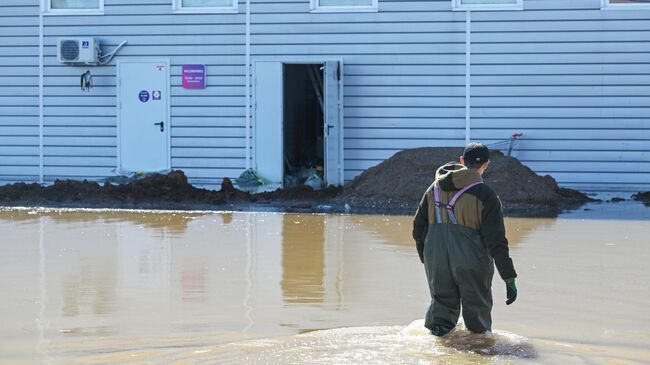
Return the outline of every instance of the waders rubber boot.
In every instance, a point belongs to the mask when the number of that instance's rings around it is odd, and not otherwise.
[[[431,334],[439,337],[443,336],[447,334],[451,331],[451,328],[450,328],[443,326],[434,326],[431,330]]]

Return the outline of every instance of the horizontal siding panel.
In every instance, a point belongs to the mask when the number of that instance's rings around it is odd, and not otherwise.
[[[24,126],[20,125],[10,126],[0,126],[0,135],[24,136],[28,136],[33,135],[37,136],[39,132],[38,126]]]
[[[215,128],[203,127],[199,128],[185,127],[172,127],[172,137],[189,137],[193,136],[212,137],[245,137],[245,128]]]
[[[0,145],[5,146],[39,146],[39,140],[38,136],[22,136],[10,135],[12,136],[4,135],[0,135]]]
[[[77,146],[94,147],[112,147],[116,146],[117,137],[109,137],[87,136],[84,138],[79,139],[77,138],[72,138],[65,136],[44,136],[44,146],[64,146],[73,147]]]
[[[22,155],[0,155],[0,170],[6,166],[22,166],[26,165],[33,166],[39,166],[39,155],[26,155],[28,156]]]
[[[78,108],[74,109],[69,106],[51,106],[45,105],[44,109],[44,113],[46,117],[55,116],[71,116],[69,115],[78,116],[115,116],[116,112],[115,106],[95,106],[83,108]]]
[[[532,86],[514,86],[492,85],[484,85],[482,86],[473,86],[471,92],[473,96],[511,96],[515,97],[536,96],[572,97],[587,96],[646,96],[650,95],[650,88],[646,85],[619,85],[615,86],[607,85],[576,86],[570,85]]]
[[[537,108],[533,107],[525,108],[521,107],[499,108],[498,107],[492,108],[472,108],[473,115],[480,117],[517,117],[534,116],[557,117],[570,117],[574,116],[583,118],[587,117],[604,118],[631,118],[650,114],[650,105],[644,108],[634,107],[623,108],[619,107],[601,108],[597,106],[578,108],[559,108],[555,107]]]
[[[0,50],[7,46],[22,47],[38,47],[39,43],[38,38],[34,37],[0,37]]]
[[[39,150],[38,146],[10,146],[0,145],[0,156],[38,156]]]
[[[345,138],[344,143],[344,147],[347,151],[348,148],[383,149],[401,150],[406,149],[424,147],[456,147],[464,145],[464,137],[461,139],[454,140],[446,139],[355,139]]]
[[[182,169],[191,168],[201,168],[224,169],[229,169],[233,168],[244,169],[245,167],[245,159],[241,158],[172,158],[172,165]]]
[[[82,166],[52,166],[44,165],[44,174],[47,180],[58,178],[65,178],[80,179],[98,177],[106,177],[115,175],[114,171],[115,167],[104,167]]]
[[[96,16],[92,17],[92,24],[93,30],[99,27],[109,26],[114,27],[128,27],[132,25],[165,25],[172,27],[196,24],[235,24],[244,24],[244,14],[196,14],[186,15],[172,14],[170,10],[168,14],[160,15],[121,15],[119,16],[107,14],[103,16]],[[48,16],[44,18],[44,24],[46,28],[57,26],[90,26],[88,17],[78,16]]]
[[[188,158],[246,158],[245,148],[200,148],[180,147],[176,147],[171,150],[173,160],[174,158]]]
[[[117,153],[117,148],[113,146],[51,146],[46,145],[44,148],[44,156],[49,157],[65,156],[74,157],[116,157]]]
[[[16,177],[19,176],[30,176],[39,175],[39,169],[38,165],[31,166],[27,165],[19,166],[12,166],[0,165],[0,176]],[[25,180],[30,180],[29,178]]]
[[[209,116],[219,117],[232,116],[243,117],[245,112],[242,107],[235,107],[231,106],[227,107],[216,107],[204,106],[200,107],[196,106],[188,107],[176,106],[172,106],[171,111],[173,117],[177,116],[181,117],[185,117],[198,116],[198,117]]]
[[[245,102],[245,97],[237,95],[238,96],[221,96],[183,97],[176,97],[172,98],[172,106],[187,107],[208,105],[213,106],[244,106]]]
[[[94,107],[98,106],[107,107],[105,106],[115,107],[117,103],[116,96],[101,96],[81,95],[77,97],[73,96],[62,96],[64,97],[50,96],[44,97],[44,104],[49,106],[77,108],[84,107]]]
[[[38,67],[39,63],[37,55],[27,56],[17,56],[13,54],[3,53],[0,57],[0,66],[17,66],[15,65],[33,66]]]
[[[252,37],[263,34],[282,34],[286,35],[299,34],[349,34],[366,33],[373,34],[396,33],[420,33],[424,32],[435,33],[441,33],[465,32],[465,26],[464,21],[434,22],[423,21],[419,22],[412,21],[399,23],[397,22],[348,22],[346,25],[339,22],[289,22],[261,23],[253,19],[251,25],[251,29]],[[646,25],[646,30],[650,30]]]
[[[352,139],[356,138],[361,139],[385,138],[387,135],[394,139],[428,139],[465,139],[465,129],[400,129],[402,128],[384,129],[376,128],[366,129],[349,128],[345,130],[345,138]]]
[[[190,138],[186,137],[176,137],[172,139],[172,147],[203,147],[207,148],[226,147],[241,147],[245,145],[245,142],[243,138],[234,138],[230,137],[218,138],[194,137]]]
[[[244,119],[237,117],[221,117],[203,116],[198,117],[176,117],[172,118],[172,127],[245,127]]]
[[[0,86],[4,87],[7,86],[31,86],[38,85],[38,76],[29,76],[5,76],[0,78]]]
[[[567,97],[555,97],[551,96],[543,97],[518,97],[476,97],[472,99],[472,107],[503,107],[507,108],[512,107],[586,107],[599,106],[600,108],[623,107],[650,107],[650,97],[624,96],[617,97],[613,96],[595,97],[585,97],[581,96]]]
[[[52,37],[76,37],[81,35],[88,36],[94,36],[101,34],[100,39],[115,40],[121,41],[124,37],[149,35],[162,36],[191,35],[239,35],[244,36],[245,32],[244,24],[220,24],[216,26],[213,24],[194,24],[188,19],[185,24],[172,27],[165,23],[157,24],[139,24],[136,22],[127,26],[113,26],[109,25],[97,26],[90,28],[86,25],[51,26],[47,27],[47,36]]]
[[[587,172],[589,173],[569,172],[554,172],[538,171],[539,174],[551,174],[559,183],[573,183],[592,184],[596,185],[595,182],[602,183],[615,183],[636,184],[648,186],[648,181],[650,181],[650,173],[641,173],[637,172],[619,173]]]
[[[493,129],[516,131],[555,129],[571,129],[578,133],[582,133],[586,130],[632,129],[639,130],[644,130],[648,128],[648,122],[646,118],[624,119],[596,118],[560,118],[554,119],[546,118],[473,118],[471,122],[472,130]],[[444,128],[465,128],[465,118],[433,118],[429,117],[415,118],[388,118],[376,117],[370,118],[356,117],[344,119],[346,128],[400,128],[404,129],[423,128],[439,129]],[[602,124],[612,127],[594,127],[595,124]]]
[[[77,167],[75,166],[84,167],[108,167],[115,168],[117,165],[117,157],[91,157],[85,156],[81,157],[63,156],[44,156],[44,164],[47,166],[66,166]]]
[[[54,126],[44,126],[44,136],[47,137],[59,136],[76,137],[93,137],[116,136],[117,132],[117,128],[115,126],[105,127],[82,127],[60,126],[52,127]]]
[[[11,116],[38,116],[38,106],[29,105],[11,106],[6,106],[2,105],[0,108],[0,115]]]
[[[353,45],[386,44],[437,44],[441,47],[445,47],[453,44],[457,46],[465,44],[465,36],[464,32],[423,32],[421,33],[414,32],[410,33],[361,33],[347,34],[343,33],[335,34],[328,34],[326,38],[321,34],[294,34],[289,37],[285,34],[252,34],[251,42],[255,45],[310,45],[314,44]]]
[[[564,161],[574,163],[591,161],[596,162],[645,162],[650,161],[650,151],[623,151],[619,150],[611,151],[600,151],[596,150],[588,151],[516,151],[516,157],[525,161],[530,162],[538,161],[541,162],[560,162]]]
[[[350,86],[363,85],[415,85],[438,85],[442,86],[449,85],[464,85],[465,80],[465,76],[410,76],[388,75],[378,75],[374,76],[345,76],[345,84]]]
[[[149,47],[157,45],[165,46],[170,44],[203,46],[212,45],[243,45],[245,42],[244,34],[223,34],[219,35],[207,34],[188,34],[190,35],[175,34],[171,35],[167,34],[161,35],[160,33],[156,34],[139,35],[137,33],[126,36],[120,35],[110,36],[106,36],[101,33],[97,33],[103,35],[96,37],[103,49],[111,49],[119,44],[123,41],[128,41],[127,47],[137,47],[144,46]],[[44,38],[44,45],[47,47],[56,47],[61,36],[49,36]],[[166,33],[170,31],[168,28]]]
[[[650,75],[601,75],[597,76],[591,75],[565,75],[554,77],[543,75],[519,75],[515,76],[507,75],[497,75],[495,76],[474,76],[472,79],[472,85],[480,86],[489,85],[487,86],[500,85],[529,85],[533,86],[540,85],[637,85],[650,85]]]
[[[471,122],[472,129],[481,129],[490,128],[509,129],[518,131],[534,129],[574,129],[576,133],[582,133],[586,130],[632,129],[647,129],[648,123],[645,118],[632,118],[628,119],[616,118],[571,117],[565,118],[541,118],[473,118]]]
[[[649,178],[646,182],[650,184],[650,162],[606,162],[602,161],[594,162],[587,161],[573,162],[560,162],[556,161],[552,162],[547,162],[527,161],[526,164],[532,169],[536,171],[544,171],[551,172],[554,174],[559,172],[564,173],[569,173],[573,172],[578,173],[599,173],[603,171],[607,171],[611,173],[627,173],[636,171],[642,174]]]
[[[373,128],[392,128],[411,129],[415,128],[424,129],[429,128],[433,129],[450,128],[450,129],[459,128],[465,129],[465,118],[437,118],[435,119],[427,117],[422,118],[345,118],[345,128]]]
[[[92,116],[94,117],[76,116],[72,115],[70,116],[57,116],[59,117],[51,116],[46,119],[46,127],[99,127],[116,126],[116,117],[112,116]]]
[[[67,82],[62,86],[57,86],[47,85],[44,89],[45,97],[84,97],[89,96],[96,97],[100,96],[107,97],[116,97],[116,89],[114,85],[114,79],[110,81],[112,85],[99,85],[95,84],[90,90],[86,91],[81,90],[79,85],[73,84],[71,82]],[[76,73],[79,73],[78,69]],[[49,73],[50,68],[48,68]]]
[[[538,139],[534,140],[519,141],[517,145],[517,150],[535,150],[558,151],[620,151],[648,151],[648,141],[602,140],[574,140]],[[484,143],[498,142],[498,140],[483,140]]]
[[[465,97],[412,97],[414,96],[406,97],[361,97],[349,96],[344,99],[344,105],[348,107],[442,107],[465,107]]]
[[[622,62],[627,63],[650,63],[650,52],[634,53],[628,53],[623,56],[621,54],[605,53],[559,53],[515,54],[476,54],[472,55],[472,64],[500,64],[504,65],[521,64],[589,64],[612,63]]]
[[[465,85],[447,86],[412,85],[393,85],[389,86],[377,85],[360,85],[354,86],[347,84],[347,77],[344,92],[347,96],[379,96],[389,97],[391,96],[400,97],[439,96],[448,96],[465,97]],[[471,93],[476,94],[475,87]]]
[[[465,53],[465,44],[446,44],[442,45],[434,44],[338,44],[334,45],[328,44],[281,45],[259,45],[253,44],[251,47],[251,53],[259,55],[275,55],[279,54],[286,55],[307,55],[315,54],[320,55],[324,54],[328,55],[385,54],[389,55],[396,54],[408,55],[411,54],[436,54],[459,55]]]
[[[347,107],[344,113],[346,116],[355,117],[365,116],[370,117],[400,117],[404,118],[411,117],[427,117],[464,118],[465,108],[443,108],[445,107],[435,108],[426,107],[418,108],[393,108],[389,107],[385,108],[374,107],[370,108],[351,107]]]

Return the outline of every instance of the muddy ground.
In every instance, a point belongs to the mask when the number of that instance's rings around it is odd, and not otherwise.
[[[251,210],[309,211],[413,214],[424,192],[431,183],[436,169],[442,164],[457,159],[462,152],[461,148],[419,148],[399,152],[389,159],[367,170],[344,187],[333,187],[317,190],[304,186],[264,193],[252,194],[236,189],[230,179],[225,179],[220,190],[216,191],[197,188],[189,184],[186,176],[180,171],[174,171],[166,175],[153,175],[121,185],[102,184],[84,181],[57,181],[49,186],[43,187],[38,184],[17,183],[0,187],[0,205],[16,206],[170,209]],[[491,163],[484,177],[487,184],[495,189],[503,202],[505,214],[512,215],[545,216],[556,214],[562,210],[576,208],[590,200],[586,195],[576,191],[560,188],[551,176],[539,176],[515,158],[505,156],[497,151],[491,154]],[[650,193],[639,197],[650,200]]]

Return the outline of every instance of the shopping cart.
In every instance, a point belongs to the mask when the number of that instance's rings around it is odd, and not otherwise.
[[[523,135],[523,133],[513,133],[510,138],[487,145],[491,150],[498,150],[502,152],[508,156],[511,156],[513,150],[514,150],[515,146],[518,141]]]

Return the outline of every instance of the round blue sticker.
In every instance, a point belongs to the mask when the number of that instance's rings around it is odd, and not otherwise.
[[[143,90],[141,91],[140,91],[138,96],[140,101],[143,102],[143,103],[148,101],[150,97],[150,95],[148,91],[147,90]]]

